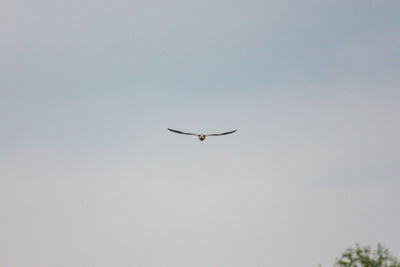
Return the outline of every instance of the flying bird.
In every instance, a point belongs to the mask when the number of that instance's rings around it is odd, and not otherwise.
[[[172,132],[180,134],[191,135],[198,136],[198,137],[200,141],[204,141],[207,136],[219,136],[224,135],[231,134],[237,131],[238,130],[228,131],[230,132],[225,132],[217,134],[202,134],[192,133],[184,132],[168,128],[167,129]]]

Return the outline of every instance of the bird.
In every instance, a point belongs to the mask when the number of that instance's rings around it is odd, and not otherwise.
[[[237,131],[237,130],[230,131],[216,134],[199,134],[195,133],[183,132],[181,131],[168,128],[166,128],[170,131],[175,133],[189,135],[193,135],[198,136],[198,137],[200,141],[204,141],[207,136],[219,136],[224,135],[231,134]]]

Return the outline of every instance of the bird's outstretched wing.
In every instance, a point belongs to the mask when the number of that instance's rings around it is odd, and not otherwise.
[[[208,134],[205,136],[219,136],[224,135],[231,134],[237,131],[238,130],[235,130],[227,132],[216,134]]]
[[[188,133],[172,129],[168,128],[167,127],[168,130],[176,133],[188,135],[192,135],[199,136],[199,134],[193,133]]]

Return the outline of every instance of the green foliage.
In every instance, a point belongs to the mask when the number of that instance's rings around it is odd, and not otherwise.
[[[387,248],[378,243],[377,249],[373,251],[371,250],[370,246],[362,247],[358,244],[355,245],[355,248],[349,248],[344,252],[342,253],[341,257],[336,259],[335,266],[340,267],[400,267],[400,262],[396,258],[392,256]]]

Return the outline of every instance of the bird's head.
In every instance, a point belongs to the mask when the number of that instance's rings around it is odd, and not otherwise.
[[[204,141],[205,139],[205,135],[199,135],[199,139],[200,141]]]

